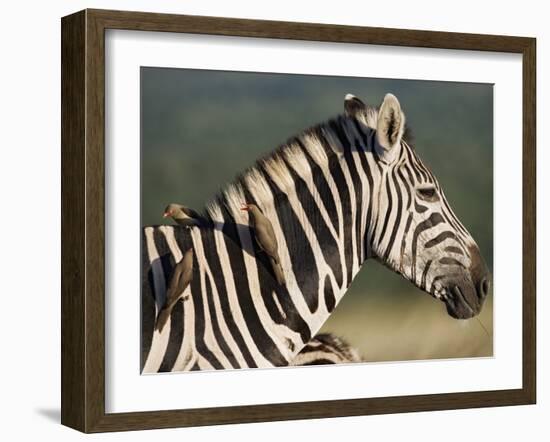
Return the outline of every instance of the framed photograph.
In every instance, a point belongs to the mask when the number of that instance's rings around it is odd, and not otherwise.
[[[536,42],[533,38],[97,10],[87,10],[62,18],[62,423],[84,433],[527,404],[536,401],[535,288],[535,108]]]

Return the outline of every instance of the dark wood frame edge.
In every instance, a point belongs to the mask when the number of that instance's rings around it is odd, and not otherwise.
[[[84,432],[99,432],[330,417],[529,404],[536,402],[536,148],[536,42],[534,38],[316,24],[100,10],[84,10],[62,19],[62,294],[61,310],[62,320],[62,368],[61,423]],[[104,35],[106,29],[124,29],[338,42],[520,53],[523,58],[523,384],[521,389],[293,403],[109,414],[105,411],[104,253],[104,91]]]

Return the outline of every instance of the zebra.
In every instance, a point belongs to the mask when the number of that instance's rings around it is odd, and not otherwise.
[[[369,106],[349,93],[344,100],[344,113],[301,132],[247,169],[218,193],[204,208],[205,225],[188,229],[177,226],[145,226],[142,230],[142,341],[141,364],[143,373],[213,369],[288,366],[315,334],[333,311],[366,260],[375,258],[445,305],[448,314],[455,319],[469,319],[479,313],[489,290],[490,275],[479,248],[470,234],[453,212],[436,177],[422,161],[412,146],[401,105],[395,95],[387,94],[379,107]],[[273,275],[268,258],[259,250],[249,226],[248,214],[240,209],[245,202],[255,204],[270,219],[277,237],[285,284],[278,284]],[[196,259],[192,279],[161,333],[154,328],[155,316],[164,303],[167,283],[174,266],[191,247]]]
[[[314,336],[290,362],[290,366],[301,366],[318,365],[339,364],[363,362],[357,349],[353,348],[343,339],[331,333],[321,333]]]

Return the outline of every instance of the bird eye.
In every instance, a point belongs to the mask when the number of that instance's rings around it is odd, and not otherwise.
[[[426,201],[433,201],[437,200],[437,192],[435,188],[436,187],[430,186],[428,187],[418,188],[417,191],[418,196],[422,199]]]

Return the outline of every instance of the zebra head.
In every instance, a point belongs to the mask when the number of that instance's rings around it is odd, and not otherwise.
[[[354,96],[346,96],[346,114],[355,119],[370,136],[372,156],[368,160],[377,164],[371,168],[375,177],[372,192],[372,219],[379,221],[369,226],[368,240],[372,255],[393,270],[399,273],[418,287],[445,303],[449,315],[458,319],[468,319],[478,314],[489,291],[490,277],[486,264],[475,241],[453,212],[436,177],[420,159],[415,151],[405,140],[405,116],[396,97],[388,93],[378,109],[366,105]]]

